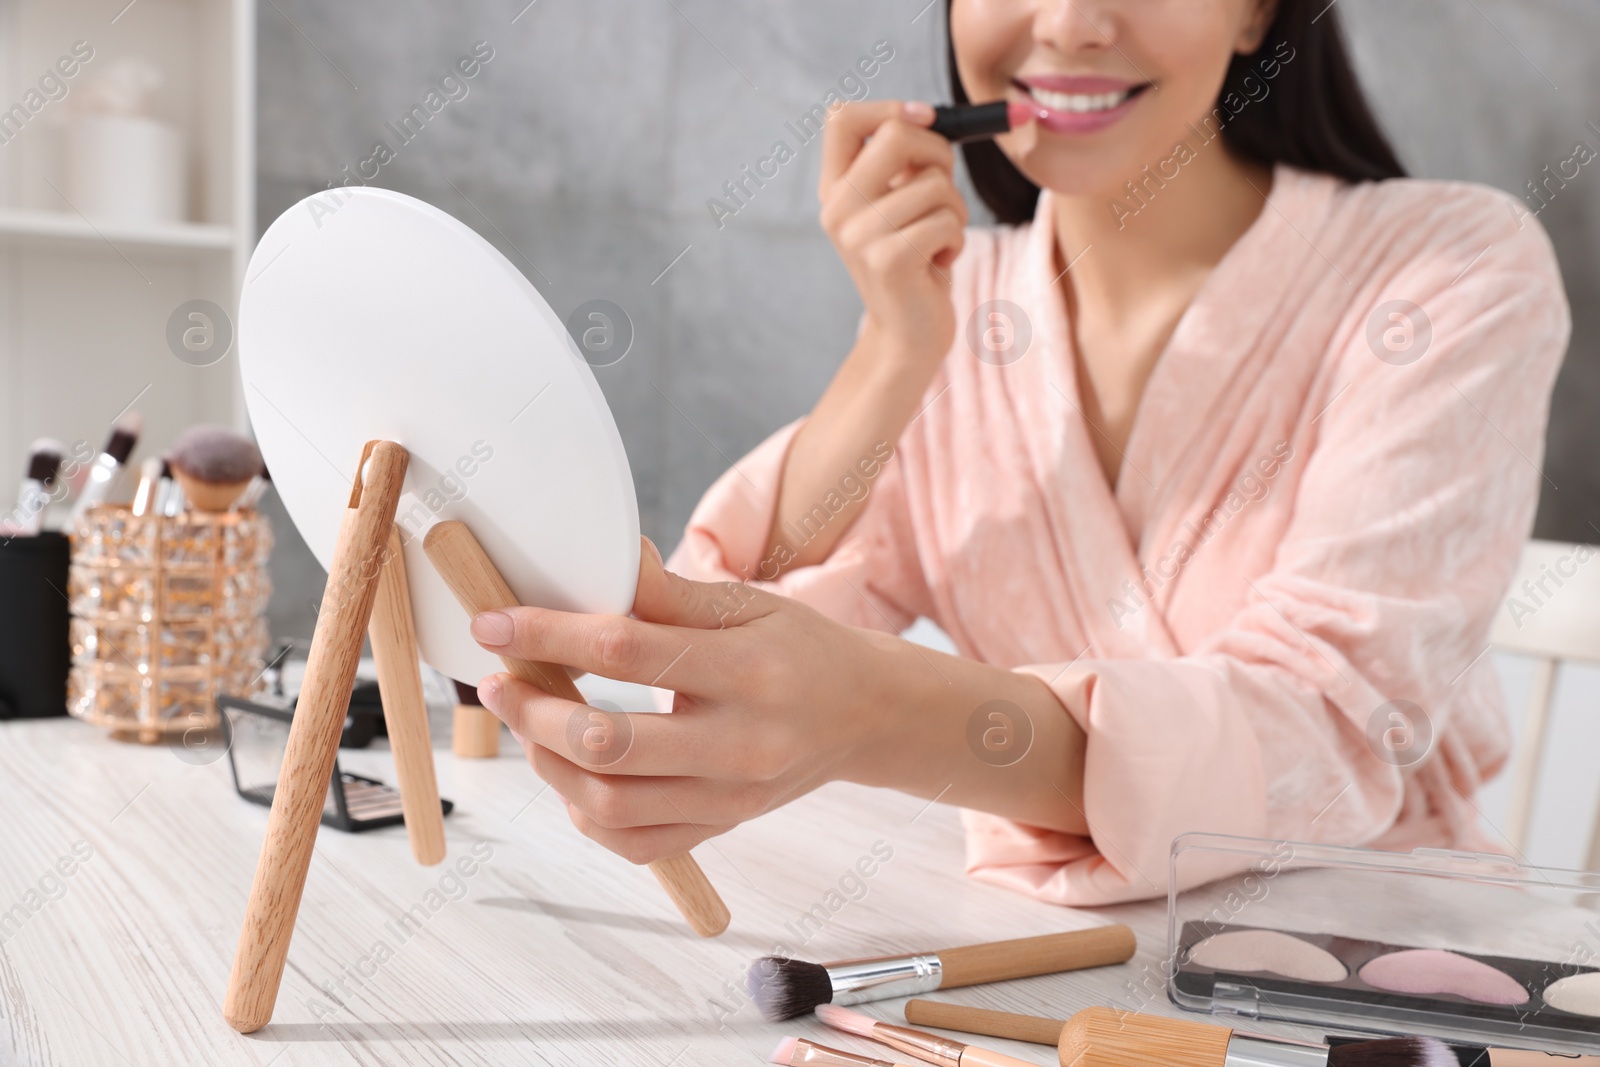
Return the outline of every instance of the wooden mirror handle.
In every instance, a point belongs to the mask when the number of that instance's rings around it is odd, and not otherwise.
[[[518,606],[518,600],[466,525],[454,520],[434,524],[424,539],[424,551],[469,616],[488,611]],[[650,869],[691,927],[702,937],[715,937],[724,931],[730,922],[730,912],[693,857],[687,854],[650,863]],[[586,702],[564,667],[501,656],[508,672],[554,696],[581,704]]]

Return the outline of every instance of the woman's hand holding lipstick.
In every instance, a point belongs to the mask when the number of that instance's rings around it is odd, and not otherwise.
[[[848,502],[824,529],[803,544],[788,544],[784,524],[802,517],[877,442],[897,442],[954,342],[957,328],[950,290],[950,267],[964,246],[968,209],[953,180],[954,152],[949,140],[932,130],[935,108],[920,102],[879,101],[845,105],[831,115],[825,127],[820,186],[821,221],[860,294],[865,311],[857,341],[789,449],[766,557],[781,560],[785,567],[812,564],[826,557],[857,516],[861,502]]]
[[[932,106],[922,102],[881,101],[846,105],[831,116],[825,128],[819,194],[821,223],[851,275],[866,307],[866,331],[876,334],[882,357],[912,362],[928,370],[947,353],[954,339],[955,325],[949,294],[949,267],[963,247],[968,209],[953,180],[954,154],[950,141],[929,129],[936,115]]]

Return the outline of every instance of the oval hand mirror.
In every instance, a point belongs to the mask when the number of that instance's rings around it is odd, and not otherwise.
[[[457,519],[469,526],[522,604],[585,612],[626,613],[632,609],[640,552],[636,495],[623,443],[596,380],[554,311],[512,263],[466,225],[417,199],[383,189],[357,188],[318,193],[291,208],[264,233],[247,269],[240,305],[239,346],[246,405],[266,463],[295,527],[324,567],[328,567],[365,441],[394,440],[411,453],[398,514],[421,656],[428,664],[469,684],[504,668],[471,639],[465,613],[422,552],[422,536],[435,520]]]

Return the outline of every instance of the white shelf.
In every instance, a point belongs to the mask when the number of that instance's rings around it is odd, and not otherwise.
[[[245,424],[235,342],[212,362],[196,361],[168,335],[178,311],[193,301],[209,301],[236,323],[239,286],[255,235],[255,0],[0,0],[0,111],[40,89],[40,79],[81,40],[94,50],[64,82],[71,87],[67,101],[52,101],[22,128],[10,121],[0,158],[0,489],[10,495],[33,438],[49,436],[95,449],[106,437],[110,422],[131,405],[145,418],[135,460],[161,453],[185,427],[199,423]],[[86,99],[90,81],[109,76],[128,58],[153,65],[164,75],[150,102],[150,115],[181,132],[188,189],[181,209],[185,222],[131,225],[82,214],[69,203],[66,139],[75,101]]]
[[[227,252],[234,248],[236,236],[229,226],[191,223],[131,224],[111,222],[95,222],[75,214],[30,210],[0,209],[0,242],[49,242],[127,245],[146,247]]]

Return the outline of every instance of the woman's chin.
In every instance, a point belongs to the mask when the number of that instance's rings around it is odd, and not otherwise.
[[[1109,203],[1126,195],[1125,183],[1140,173],[1140,164],[1119,158],[1111,158],[1098,154],[1053,151],[1041,144],[1034,152],[1013,159],[1032,183],[1060,197],[1103,200]]]

